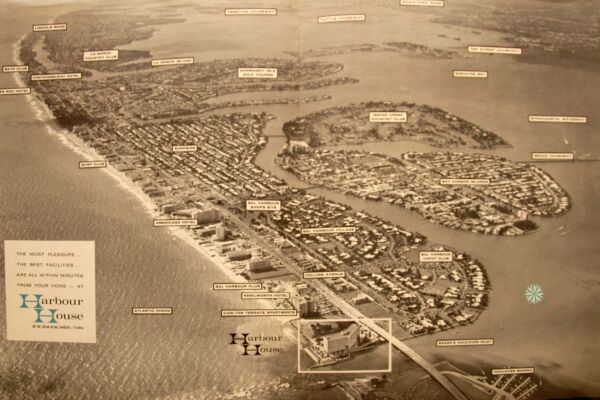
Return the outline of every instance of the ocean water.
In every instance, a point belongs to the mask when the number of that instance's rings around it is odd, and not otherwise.
[[[240,357],[227,344],[228,333],[244,329],[259,333],[282,331],[278,322],[226,320],[219,318],[219,308],[247,306],[230,295],[209,291],[210,283],[226,278],[188,246],[165,231],[150,228],[151,219],[137,200],[105,173],[97,170],[79,171],[76,167],[81,157],[68,148],[39,120],[24,97],[8,98],[0,98],[0,188],[0,239],[96,240],[97,271],[98,345],[8,342],[0,335],[0,390],[7,399],[19,389],[32,398],[160,398],[169,394],[212,393],[270,380],[295,369],[296,361],[292,343],[284,354],[255,363]],[[419,216],[389,205],[350,198],[325,190],[313,191],[427,235],[432,242],[448,244],[469,253],[484,262],[492,283],[491,305],[474,324],[444,333],[410,340],[409,344],[430,361],[442,359],[481,367],[535,367],[544,380],[563,389],[552,395],[600,394],[600,374],[594,366],[598,355],[600,323],[596,309],[600,287],[597,270],[600,220],[597,214],[599,168],[592,162],[542,165],[570,194],[574,208],[563,217],[540,220],[541,231],[521,238],[501,238],[454,231],[423,221]],[[234,109],[238,111],[269,111],[278,118],[267,126],[268,135],[280,135],[282,122],[324,107],[369,100],[415,101],[441,107],[505,136],[514,148],[494,151],[513,160],[525,160],[531,151],[571,151],[597,158],[599,150],[596,88],[600,82],[600,74],[553,66],[522,64],[502,56],[446,61],[377,53],[334,56],[325,59],[345,63],[343,75],[361,78],[361,83],[303,92],[307,95],[332,94],[333,100],[307,104]],[[282,51],[298,46],[290,27],[294,19],[282,13],[284,30],[251,31],[233,38],[235,27],[192,15],[185,24],[163,26],[151,39],[132,44],[130,48],[150,48],[156,57],[195,56],[197,60],[243,56],[283,56]],[[338,25],[344,34],[326,34],[331,26],[302,25],[303,48],[353,43],[405,40],[443,47],[465,47],[474,38],[469,30],[432,25],[422,16],[403,19],[406,23],[397,24],[391,10],[374,9],[369,18],[382,26],[374,33],[354,24]],[[587,126],[526,124],[527,114],[589,115]],[[302,184],[274,166],[272,160],[285,141],[273,137],[257,159],[257,164],[297,186]],[[435,339],[494,337],[494,347],[436,349]],[[141,305],[173,306],[173,317],[132,317],[130,308]],[[491,78],[480,82],[450,79],[451,69],[477,69],[488,69]],[[522,291],[533,282],[543,286],[547,302],[535,306],[526,304]],[[392,146],[373,144],[368,149],[395,154],[422,146],[411,143],[398,143]],[[1,37],[1,62],[13,64],[7,53],[17,37]],[[27,26],[36,22],[33,14],[19,14],[21,18],[3,22]],[[303,13],[304,23],[331,10],[322,7]],[[448,33],[465,38],[461,44],[436,36]],[[485,44],[497,43],[501,35],[484,32]],[[202,35],[216,40],[194,40],[191,35],[201,26]],[[1,74],[2,87],[13,87],[12,77]],[[235,98],[269,98],[267,94],[244,94]],[[395,355],[395,366],[400,369],[402,358]],[[1,335],[6,335],[2,318]]]
[[[84,158],[67,146],[40,110],[33,107],[25,96],[1,96],[0,102],[0,240],[95,240],[96,246],[97,344],[19,342],[6,340],[5,317],[0,318],[0,399],[147,399],[193,392],[199,397],[228,392],[262,382],[272,381],[281,374],[295,369],[295,347],[289,342],[284,344],[285,353],[248,359],[229,343],[229,333],[242,331],[257,334],[283,335],[283,327],[275,320],[221,319],[220,308],[240,308],[258,306],[249,300],[242,303],[238,294],[212,291],[212,283],[229,281],[225,275],[188,245],[165,230],[152,227],[152,218],[136,198],[105,172],[98,170],[78,170],[78,162]],[[0,65],[12,64],[12,44],[36,21],[35,14],[24,15],[15,11],[13,15],[22,17],[3,26],[0,41]],[[173,316],[132,316],[131,308],[140,306],[169,306],[174,308]],[[2,74],[0,87],[15,87],[12,74]],[[0,297],[4,298],[4,272],[0,277]],[[0,265],[4,268],[4,248],[0,241]],[[47,14],[39,12],[38,19]]]
[[[541,398],[581,395],[600,395],[600,370],[594,367],[598,354],[600,321],[597,311],[600,283],[598,268],[600,218],[597,213],[600,173],[597,162],[537,163],[568,191],[573,208],[562,217],[536,219],[542,228],[533,234],[516,238],[487,236],[452,230],[426,221],[417,214],[385,203],[362,200],[324,189],[315,189],[311,192],[371,213],[411,230],[423,233],[434,243],[443,243],[467,252],[485,263],[492,285],[490,304],[474,324],[449,331],[408,340],[409,345],[430,361],[444,360],[471,365],[474,373],[484,368],[532,366],[545,383],[538,394]],[[577,157],[597,159],[600,152],[597,87],[600,83],[600,72],[572,69],[556,65],[524,64],[512,57],[488,56],[471,59],[440,60],[386,53],[353,53],[320,58],[344,63],[343,76],[360,77],[360,83],[302,92],[310,95],[331,94],[331,100],[294,106],[278,105],[263,108],[277,117],[267,125],[269,143],[256,158],[257,164],[296,187],[307,187],[305,183],[275,166],[273,159],[285,144],[280,127],[289,119],[325,108],[360,101],[412,101],[440,107],[497,133],[507,139],[512,147],[489,151],[515,161],[529,161],[533,151],[574,152]],[[370,20],[377,18],[382,27],[378,34],[360,35],[364,28],[349,24],[340,27],[344,35],[319,35],[318,26],[307,26],[301,37],[302,48],[331,46],[347,43],[382,42],[394,38],[405,37],[427,45],[458,49],[455,41],[449,46],[437,33],[462,37],[462,49],[468,44],[501,44],[498,34],[485,32],[474,42],[470,30],[431,24],[421,17],[408,19],[406,24],[394,24],[389,11],[375,9]],[[371,143],[361,146],[367,150],[397,156],[403,152],[437,150],[421,143],[399,142],[393,143]],[[437,348],[434,341],[447,338],[495,338],[494,346],[473,348]],[[584,125],[527,123],[527,115],[588,115],[588,123]],[[451,78],[452,69],[488,70],[489,78],[485,80],[460,80]],[[529,305],[524,298],[524,290],[532,283],[540,284],[545,292],[545,303]],[[472,149],[458,149],[467,152],[477,151]]]

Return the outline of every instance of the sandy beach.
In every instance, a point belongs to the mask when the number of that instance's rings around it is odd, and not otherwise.
[[[50,110],[32,89],[31,94],[6,108],[7,129],[2,133],[6,140],[4,203],[6,238],[59,239],[88,238],[106,247],[98,254],[102,305],[108,310],[98,316],[107,319],[126,304],[162,302],[177,308],[176,335],[152,335],[156,326],[124,315],[121,320],[104,324],[106,341],[113,341],[112,347],[103,346],[96,352],[70,354],[71,359],[83,354],[88,360],[107,355],[90,373],[91,377],[110,371],[97,382],[111,391],[108,381],[121,391],[132,385],[152,387],[154,399],[169,380],[146,373],[146,366],[164,367],[170,358],[190,354],[185,371],[195,369],[194,350],[206,345],[215,354],[211,369],[232,351],[219,347],[235,329],[243,327],[253,333],[290,318],[220,318],[221,308],[273,308],[272,300],[239,301],[239,291],[212,291],[212,282],[247,282],[224,256],[215,255],[215,242],[202,244],[191,229],[175,227],[163,231],[152,227],[152,219],[161,216],[156,204],[127,175],[109,164],[103,169],[110,179],[97,172],[78,169],[78,160],[103,160],[92,147],[57,124]],[[464,361],[468,371],[509,366],[533,366],[544,383],[540,396],[594,395],[599,392],[597,374],[593,366],[596,350],[594,307],[598,283],[596,265],[598,220],[594,213],[599,191],[589,182],[597,182],[598,169],[589,163],[545,164],[542,168],[567,189],[574,206],[566,215],[541,221],[537,233],[510,240],[455,231],[424,221],[420,216],[384,203],[369,202],[317,188],[310,193],[340,202],[427,236],[433,243],[442,243],[470,254],[485,264],[493,287],[489,306],[472,325],[411,339],[407,344],[428,360]],[[358,93],[365,94],[361,100],[407,100],[443,108],[504,136],[515,147],[488,151],[514,161],[526,160],[533,151],[575,151],[581,155],[597,148],[597,119],[580,126],[527,124],[526,113],[554,113],[595,115],[593,88],[599,81],[596,73],[530,64],[498,56],[432,61],[394,53],[384,59],[377,54],[354,53],[323,58],[345,64],[344,74],[362,78],[359,84],[315,90],[316,95],[333,94],[332,100],[295,107],[281,105],[257,107],[275,116],[264,132],[269,136],[281,135],[281,124],[300,115],[355,101]],[[226,26],[216,23],[199,25],[208,18],[190,15],[191,22],[162,26],[152,38],[123,47],[151,49],[157,57],[175,57],[180,53],[193,55],[198,61],[240,56],[242,50],[272,57],[274,44],[267,40],[250,43],[231,40],[231,49],[212,39],[230,40]],[[469,30],[435,24],[406,15],[407,27],[391,24],[405,14],[385,12],[370,15],[389,27],[383,36],[364,37],[356,25],[340,25],[348,42],[395,40],[414,41],[436,47],[459,45],[438,34],[461,37],[463,42],[494,44],[499,33],[471,34]],[[254,163],[294,187],[305,187],[272,163],[286,138],[272,136]],[[39,358],[25,346],[22,353],[9,351],[4,370],[11,371],[29,358],[31,365],[64,365],[46,361],[57,353],[50,349]],[[430,151],[430,147],[413,142],[365,144],[360,148],[393,156],[409,151]],[[474,349],[435,347],[436,339],[473,338],[494,337],[496,345]],[[336,35],[325,36],[319,31],[330,26],[307,26],[305,47],[314,48],[343,44]],[[476,81],[452,80],[448,70],[459,68],[489,69],[490,79]],[[527,304],[522,292],[533,282],[543,286],[547,301],[538,305]],[[181,372],[171,391],[194,389],[198,372]],[[236,359],[221,364],[234,375],[233,385],[239,384],[238,374],[263,369],[246,368]],[[120,367],[144,352],[156,356],[144,358],[139,370],[126,375]],[[10,64],[11,44],[15,63],[19,65],[17,33],[6,41],[5,64]],[[28,87],[25,73],[4,74],[6,86]],[[68,385],[82,385],[79,394],[96,384],[73,375]],[[213,342],[202,330],[209,325],[221,335]],[[273,368],[275,376],[292,364],[277,360]],[[137,216],[136,231],[128,230],[128,212]],[[281,327],[292,343],[296,337],[290,323]],[[240,98],[269,98],[270,94],[242,94]],[[128,200],[113,203],[103,194]],[[234,100],[235,94],[209,100]],[[90,196],[81,189],[96,185]],[[128,281],[141,286],[133,293]],[[140,341],[140,332],[154,340]],[[40,381],[43,374],[35,373],[32,379]],[[199,28],[205,41],[196,40]],[[170,325],[159,326],[164,334]],[[229,113],[227,108],[212,113]],[[286,42],[283,34],[276,42]],[[125,376],[134,382],[118,380]]]
[[[81,156],[84,161],[92,161],[105,160],[94,149],[86,145],[83,140],[58,125],[52,112],[40,97],[32,91],[32,94],[27,97],[27,101],[34,111],[37,119],[46,124],[47,132],[58,139],[71,150]],[[194,249],[210,264],[220,269],[232,283],[244,283],[248,281],[234,272],[224,261],[211,256],[208,246],[204,246],[196,242],[191,232],[184,227],[166,227],[170,233]],[[161,217],[153,200],[147,195],[130,179],[106,161],[107,167],[100,169],[109,176],[121,187],[133,196],[151,218],[156,219]],[[13,45],[13,61],[17,64],[22,62],[18,56],[20,43],[24,39],[25,35]],[[21,74],[14,73],[14,81],[20,87],[28,87]],[[266,299],[253,300],[266,309],[273,307],[272,301]],[[279,316],[274,318],[279,321],[282,325],[297,318],[293,317]],[[295,341],[296,337],[294,333],[285,330],[290,341]],[[212,283],[207,286],[212,291]]]

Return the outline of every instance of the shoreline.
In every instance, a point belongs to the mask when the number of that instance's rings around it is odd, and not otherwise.
[[[153,219],[157,219],[161,217],[153,200],[149,197],[132,181],[124,174],[119,171],[93,149],[85,144],[80,138],[58,125],[52,112],[40,97],[33,91],[27,98],[28,103],[35,113],[35,118],[44,123],[48,134],[56,138],[71,151],[83,157],[84,161],[105,160],[108,166],[100,169],[114,180],[120,188],[124,189],[140,203],[145,213]],[[221,261],[212,257],[207,247],[196,242],[192,234],[183,227],[167,227],[170,234],[178,238],[193,248],[208,264],[217,268],[230,281],[227,283],[245,283],[250,282],[237,274]],[[16,65],[22,62],[19,57],[19,45],[28,33],[26,33],[13,44],[13,61]],[[16,84],[22,87],[27,87],[26,83],[22,76],[16,73],[12,76]],[[273,317],[283,326],[296,317]],[[267,299],[257,299],[256,302],[265,308],[269,308],[273,305]],[[284,333],[293,345],[295,336],[282,329]],[[212,291],[212,283],[206,289]],[[155,229],[151,224],[150,228]]]
[[[495,256],[497,255],[490,256],[490,260],[497,264],[496,268],[491,270],[491,272],[494,272],[494,276],[498,275],[502,275],[504,270],[504,266],[502,262],[496,260],[500,260],[503,261],[503,259],[498,257]],[[565,225],[567,228],[564,230],[566,231],[573,228],[572,223],[573,225],[573,223],[569,221],[573,221],[570,217],[570,215],[567,215],[567,218],[561,217],[561,220],[569,222],[569,225]],[[510,297],[513,293],[507,293],[506,296],[503,293],[502,296],[494,296],[496,297],[495,301],[500,303],[500,301],[504,302],[505,299]],[[481,326],[482,328],[486,328],[489,324],[486,318],[486,322],[477,322],[475,326]],[[415,347],[415,341],[419,338],[414,338],[416,339],[409,341],[411,342],[407,342],[407,344],[414,348],[418,348],[419,347]],[[424,341],[421,337],[419,340],[423,342],[426,342],[430,340],[433,336],[428,334],[429,340],[426,336]],[[250,320],[247,321],[242,319],[239,323],[243,323],[254,324],[254,321]],[[532,265],[527,266],[529,270],[534,270],[536,266],[534,262]],[[464,332],[468,332],[470,333],[474,332],[478,333],[479,331],[472,330],[468,331],[465,330]],[[525,243],[524,241],[524,246],[528,246],[530,245],[528,244],[533,242],[526,241]],[[454,331],[448,331],[444,333],[447,334],[453,334],[456,332]],[[552,221],[546,221],[546,225],[542,225],[545,229],[549,222],[552,224]],[[432,227],[432,231],[437,235],[438,235],[438,231],[433,228]],[[492,309],[489,310],[494,313],[499,309],[501,308],[493,308],[494,311],[491,311]],[[441,237],[446,237],[442,235],[445,233],[442,230],[442,233],[439,233],[440,238]],[[505,288],[503,287],[499,293],[496,289],[496,291],[499,295]],[[23,77],[23,75],[21,74],[14,74],[14,76],[19,76]],[[62,139],[60,133],[57,133],[58,137]],[[484,245],[488,243],[489,242],[476,242],[479,243],[483,243]],[[539,165],[545,169],[546,165]],[[454,359],[457,357],[447,357],[450,359]],[[459,329],[462,333],[464,328],[461,327],[462,328]],[[271,124],[276,124],[276,122],[268,122]],[[512,352],[509,354],[516,354],[516,352]],[[571,237],[572,233],[567,236],[567,237]],[[517,247],[518,246],[513,246],[515,247],[510,247],[513,249]],[[487,350],[482,353],[487,354]],[[559,239],[563,236],[557,236]],[[246,111],[247,108],[241,110]],[[130,204],[134,205],[137,203],[132,203]],[[531,354],[535,354],[534,350]],[[524,237],[523,240],[524,240],[528,239]],[[578,267],[575,265],[573,265],[573,267]],[[509,326],[507,323],[507,330]],[[438,334],[434,336],[441,336]],[[184,241],[185,239],[185,235],[183,235],[184,237]],[[543,279],[546,279],[545,275]],[[256,324],[259,324],[258,320]],[[566,368],[569,368],[568,364]],[[589,176],[594,176],[592,175],[586,175]],[[567,176],[572,176],[571,174]],[[583,312],[581,314],[585,315]],[[75,168],[77,167],[74,164]],[[571,140],[570,138],[569,136],[569,140]],[[569,168],[568,166],[565,168]],[[548,289],[552,289],[551,287]],[[445,353],[441,353],[442,355]],[[477,365],[479,364],[475,364],[473,365]],[[520,293],[516,293],[519,294],[520,296]],[[46,125],[45,122],[44,125]],[[271,138],[268,139],[271,140]],[[578,205],[581,206],[581,204]],[[505,280],[508,281],[508,279]],[[550,283],[547,284],[550,285]],[[228,296],[227,299],[229,299]],[[26,96],[29,97],[31,96]],[[580,198],[579,196],[578,199]],[[571,225],[570,227],[568,226]],[[429,236],[431,235],[426,235]],[[492,265],[491,263],[490,266]],[[577,268],[572,268],[575,269]],[[457,353],[458,355],[458,350]]]

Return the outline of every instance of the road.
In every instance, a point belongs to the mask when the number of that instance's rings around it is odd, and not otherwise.
[[[515,397],[511,393],[507,392],[502,389],[488,383],[480,381],[474,377],[465,375],[452,371],[444,371],[443,374],[453,376],[466,381],[476,386],[482,387],[486,389],[490,390],[495,393],[494,399],[515,400]]]
[[[360,312],[342,299],[321,282],[314,282],[313,285],[327,295],[328,299],[351,319],[357,322],[375,332],[380,336],[387,340],[395,347],[416,363],[422,368],[434,379],[441,385],[457,400],[468,400],[468,398],[445,376],[431,364],[408,346],[370,319],[366,317]]]
[[[426,360],[400,340],[396,338],[382,327],[378,325],[340,297],[319,280],[308,280],[306,282],[319,291],[333,304],[337,307],[352,320],[370,329],[388,341],[395,347],[416,363],[441,385],[457,400],[469,400],[451,381]],[[282,253],[280,249],[272,243],[266,241],[249,227],[245,222],[240,220],[236,215],[220,206],[221,213],[233,222],[244,232],[258,244],[273,255],[281,259],[289,270],[303,280],[303,272],[295,263]]]

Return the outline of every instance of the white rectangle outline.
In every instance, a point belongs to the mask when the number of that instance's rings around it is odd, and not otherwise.
[[[25,72],[29,72],[29,66],[27,65],[3,65],[2,68],[2,73],[8,73]],[[4,69],[10,67],[23,67],[27,68],[24,70],[8,71]]]
[[[70,72],[68,73],[54,73],[34,74],[30,75],[30,80],[33,81],[44,81],[63,80],[67,80],[82,79],[83,77],[82,73],[78,72]],[[80,75],[77,77],[60,77],[48,79],[41,78],[37,79],[37,77],[52,76],[52,75],[61,76],[73,75],[78,74]],[[36,77],[36,79],[33,78]]]
[[[277,67],[238,67],[237,70],[237,78],[240,79],[279,79],[279,72]],[[261,69],[265,70],[270,69],[274,69],[275,71],[275,77],[270,77],[272,76],[266,77],[240,77],[240,70],[248,70],[251,69]]]
[[[266,292],[249,289],[243,289],[240,294],[240,299],[243,300],[277,300],[290,299],[290,292]],[[247,293],[249,293],[253,294],[257,293],[262,294],[285,294],[288,296],[286,297],[267,297],[247,298],[243,296]]]
[[[105,61],[115,61],[119,59],[119,50],[117,49],[111,49],[107,50],[97,50],[83,51],[83,60],[84,62]],[[86,61],[86,53],[89,57],[90,53],[100,53],[103,52],[111,52],[111,56],[113,52],[116,52],[117,57],[116,59],[112,58],[108,59],[96,59],[92,60],[88,59]]]
[[[0,93],[0,95],[5,96],[3,95],[9,96],[16,95],[20,95],[31,94],[31,88],[27,87],[19,87],[15,88],[0,88],[0,90],[12,90],[25,89],[28,91],[21,93],[11,93],[13,92],[5,93]]]
[[[489,74],[488,71],[480,70],[453,70],[453,72],[452,76],[455,78],[464,78],[483,79],[488,79]],[[456,73],[485,73],[485,76],[475,76],[469,75],[457,76]]]
[[[263,285],[261,281],[261,283],[247,282],[213,282],[212,290],[243,290],[247,291],[256,290],[263,290]],[[232,285],[241,284],[257,284],[261,286],[257,288],[235,288],[231,287],[225,288],[216,289],[214,285],[220,285],[223,284],[227,285],[234,284]]]
[[[195,58],[193,57],[177,57],[173,58],[166,58],[152,59],[151,62],[151,66],[154,67],[167,66],[171,66],[188,65],[195,64]],[[173,61],[179,60],[188,59],[191,58],[193,62],[189,63],[183,63],[163,64],[154,64],[154,61],[175,60]]]
[[[160,315],[173,315],[173,307],[132,307],[132,315]],[[143,310],[146,309],[151,310],[164,309],[169,309],[168,313],[144,312],[146,313],[136,313],[135,310]]]
[[[303,279],[329,279],[342,278],[346,278],[346,272],[344,271],[324,271],[320,272],[316,271],[317,272],[303,272]],[[338,274],[338,276],[308,276],[305,274],[324,273],[331,273],[329,272],[333,273]],[[341,272],[344,275],[339,275]]]
[[[333,227],[311,228],[301,228],[301,235],[316,235],[329,234],[356,233],[357,231],[356,226],[338,226],[337,227]],[[324,229],[334,230],[330,232],[318,232],[318,230],[326,230]],[[349,229],[346,231],[340,231],[336,232],[335,230],[340,228],[345,229]]]
[[[535,372],[535,368],[531,367],[518,367],[516,368],[502,368],[492,369],[492,375],[497,376],[505,375],[524,374],[534,374]],[[519,372],[508,372],[514,370]],[[522,371],[525,370],[527,371]]]
[[[403,123],[408,121],[408,112],[406,111],[370,111],[369,114],[369,122],[374,123]],[[373,121],[372,118],[372,114],[376,114],[379,113],[384,113],[399,114],[400,117],[403,117],[403,120],[399,121]]]
[[[32,24],[32,32],[43,32],[62,31],[66,31],[68,28],[68,24],[64,22],[62,23],[56,22],[56,23],[36,24]],[[36,30],[35,27],[46,26],[50,25],[48,26],[61,25],[65,25],[65,29],[50,29]]]
[[[440,5],[418,4],[406,4],[402,2],[406,0],[400,0],[400,5],[403,6],[414,6],[433,7],[445,7],[445,1],[443,0],[439,0],[437,1],[442,1],[442,4]]]
[[[262,7],[264,8],[224,8],[224,16],[277,16],[278,14],[278,9],[276,8],[266,8]],[[275,10],[275,14],[227,14],[227,10]]]
[[[419,254],[419,262],[423,263],[428,262],[434,263],[447,262],[453,262],[454,260],[454,252],[450,251],[420,251]],[[450,253],[450,260],[436,261],[422,261],[421,258],[421,254],[423,254],[424,253]]]
[[[532,160],[539,161],[573,161],[575,160],[575,156],[573,152],[532,152],[531,154]],[[553,155],[558,154],[565,155],[569,154],[572,156],[569,158],[562,158],[564,157],[558,158],[534,158],[535,153],[536,154],[540,154]]]
[[[171,149],[173,153],[198,152],[198,146],[196,145],[173,145]],[[186,149],[188,148],[194,148],[192,149]]]
[[[79,165],[79,169],[88,169],[105,168],[108,166],[108,162],[105,160],[91,160],[87,161],[80,161],[78,165]],[[86,163],[104,163],[101,165],[97,165],[85,166]]]
[[[587,116],[582,116],[584,115],[579,116],[555,115],[528,115],[528,122],[533,123],[565,123],[570,124],[568,123],[581,124],[587,124]],[[570,118],[581,119],[581,121],[569,121],[537,120],[532,120],[532,118]]]
[[[298,373],[307,374],[341,374],[364,373],[373,373],[392,372],[392,344],[388,339],[388,369],[384,370],[355,370],[333,371],[309,371],[301,370],[300,363],[300,357],[301,353],[300,346],[300,326],[303,321],[324,322],[355,322],[362,326],[360,318],[355,320],[350,318],[336,319],[305,319],[301,318],[298,319],[297,332],[297,359]],[[389,325],[388,332],[392,336],[392,318],[367,318],[367,320],[374,321],[388,321]]]
[[[439,347],[463,347],[486,346],[492,346],[496,343],[495,342],[494,338],[478,338],[474,339],[442,339],[436,340],[436,348]],[[466,341],[481,340],[490,341],[491,339],[491,343],[487,343],[467,344],[469,343],[461,344],[446,344],[441,345],[437,344],[440,342],[449,341],[451,340],[456,341]]]
[[[198,226],[197,221],[198,220],[192,219],[168,219],[158,218],[153,220],[153,227],[179,227],[194,226]],[[183,224],[179,224],[175,223],[174,225],[170,225],[160,224],[156,225],[157,220],[158,221],[168,221],[172,223],[174,222],[172,221],[187,221],[187,223]],[[196,223],[192,223],[191,221],[196,221]]]
[[[317,19],[317,23],[320,24],[334,23],[341,22],[366,22],[367,18],[366,14],[340,14],[338,15],[332,15],[318,16]],[[332,21],[320,22],[320,18],[335,17],[346,17],[349,16],[362,16],[365,18],[361,20],[336,21]]]
[[[247,199],[245,203],[246,207],[246,211],[281,211],[281,200],[273,200],[253,199]],[[270,202],[269,204],[278,206],[280,208],[276,209],[252,209],[248,208],[249,206],[248,202],[255,202],[253,201],[264,202]],[[260,204],[256,204],[257,207]]]
[[[523,48],[519,47],[506,47],[498,46],[478,45],[470,45],[466,48],[468,53],[483,54],[490,54],[513,55],[523,55]],[[492,51],[493,52],[485,51],[471,51],[471,48],[487,48],[503,50],[519,50],[518,52]]]
[[[273,309],[221,309],[221,318],[237,318],[254,317],[258,318],[267,317],[297,317],[298,313],[294,308],[288,309],[275,308]],[[223,315],[223,311],[291,311],[295,311],[295,314],[291,315],[286,315],[282,314],[278,315]]]

